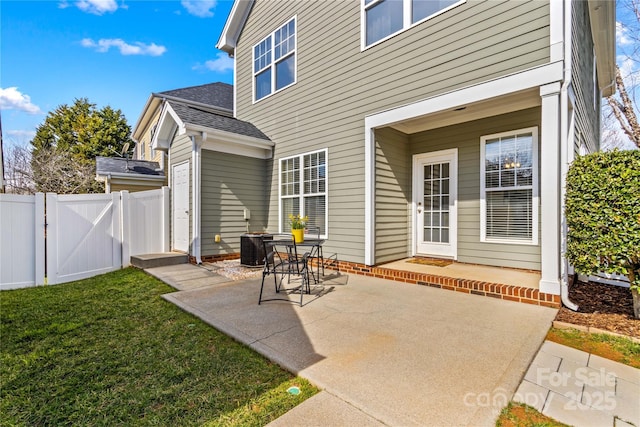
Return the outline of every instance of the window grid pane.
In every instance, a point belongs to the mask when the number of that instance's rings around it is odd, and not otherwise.
[[[489,239],[520,240],[526,241],[533,239],[533,176],[535,172],[533,166],[533,133],[523,133],[485,140],[485,175],[484,179],[486,208],[485,215],[485,237]]]
[[[450,186],[449,163],[441,163],[439,164],[424,165],[424,192],[423,199],[424,203],[423,222],[424,231],[423,236],[423,242],[440,243],[449,243],[449,190]]]
[[[280,160],[281,186],[280,196],[281,200],[283,229],[287,228],[289,214],[309,216],[308,226],[316,226],[320,228],[322,235],[326,234],[326,223],[327,217],[326,206],[327,202],[326,185],[326,154],[323,150],[287,159]],[[295,200],[295,203],[290,200]]]
[[[295,49],[296,41],[295,20],[293,19],[276,30],[261,42],[254,46],[254,72],[255,100],[258,100],[270,94],[291,84],[295,81]],[[275,78],[272,78],[275,72]]]

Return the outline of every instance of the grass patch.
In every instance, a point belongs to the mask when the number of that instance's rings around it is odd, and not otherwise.
[[[496,423],[496,427],[568,427],[567,425],[559,422],[540,413],[535,409],[527,405],[518,403],[511,402],[508,406],[503,409]]]
[[[546,339],[566,346],[574,348],[609,359],[621,363],[640,369],[640,344],[626,338],[604,334],[597,334],[581,331],[574,329],[563,329],[551,328],[548,333]]]
[[[159,297],[173,289],[141,271],[131,268],[73,283],[0,292],[0,425],[203,425],[263,425],[283,414],[317,392],[315,387],[285,371],[248,348]],[[285,391],[294,384],[301,388],[301,393],[295,397]]]

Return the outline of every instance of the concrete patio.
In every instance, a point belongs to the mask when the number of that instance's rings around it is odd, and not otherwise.
[[[277,425],[299,424],[302,419],[306,425],[494,425],[500,411],[512,397],[540,346],[555,314],[555,309],[361,276],[330,272],[323,283],[312,288],[312,295],[305,295],[303,308],[283,301],[257,304],[260,280],[227,281],[201,279],[184,271],[173,279],[180,283],[180,276],[190,281],[183,291],[167,294],[165,298],[323,389],[321,393],[272,424]],[[273,292],[273,281],[268,281],[264,291]]]

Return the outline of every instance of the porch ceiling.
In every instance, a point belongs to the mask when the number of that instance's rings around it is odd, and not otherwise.
[[[407,134],[411,134],[419,132],[465,122],[498,115],[542,105],[539,90],[537,87],[528,90],[509,94],[507,95],[469,104],[462,104],[455,108],[418,117],[407,120],[390,125],[393,128]]]

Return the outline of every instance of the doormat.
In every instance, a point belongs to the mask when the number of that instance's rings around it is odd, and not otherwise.
[[[442,267],[449,266],[454,261],[445,259],[427,258],[417,257],[419,258],[412,258],[406,261],[408,263],[433,266]]]

